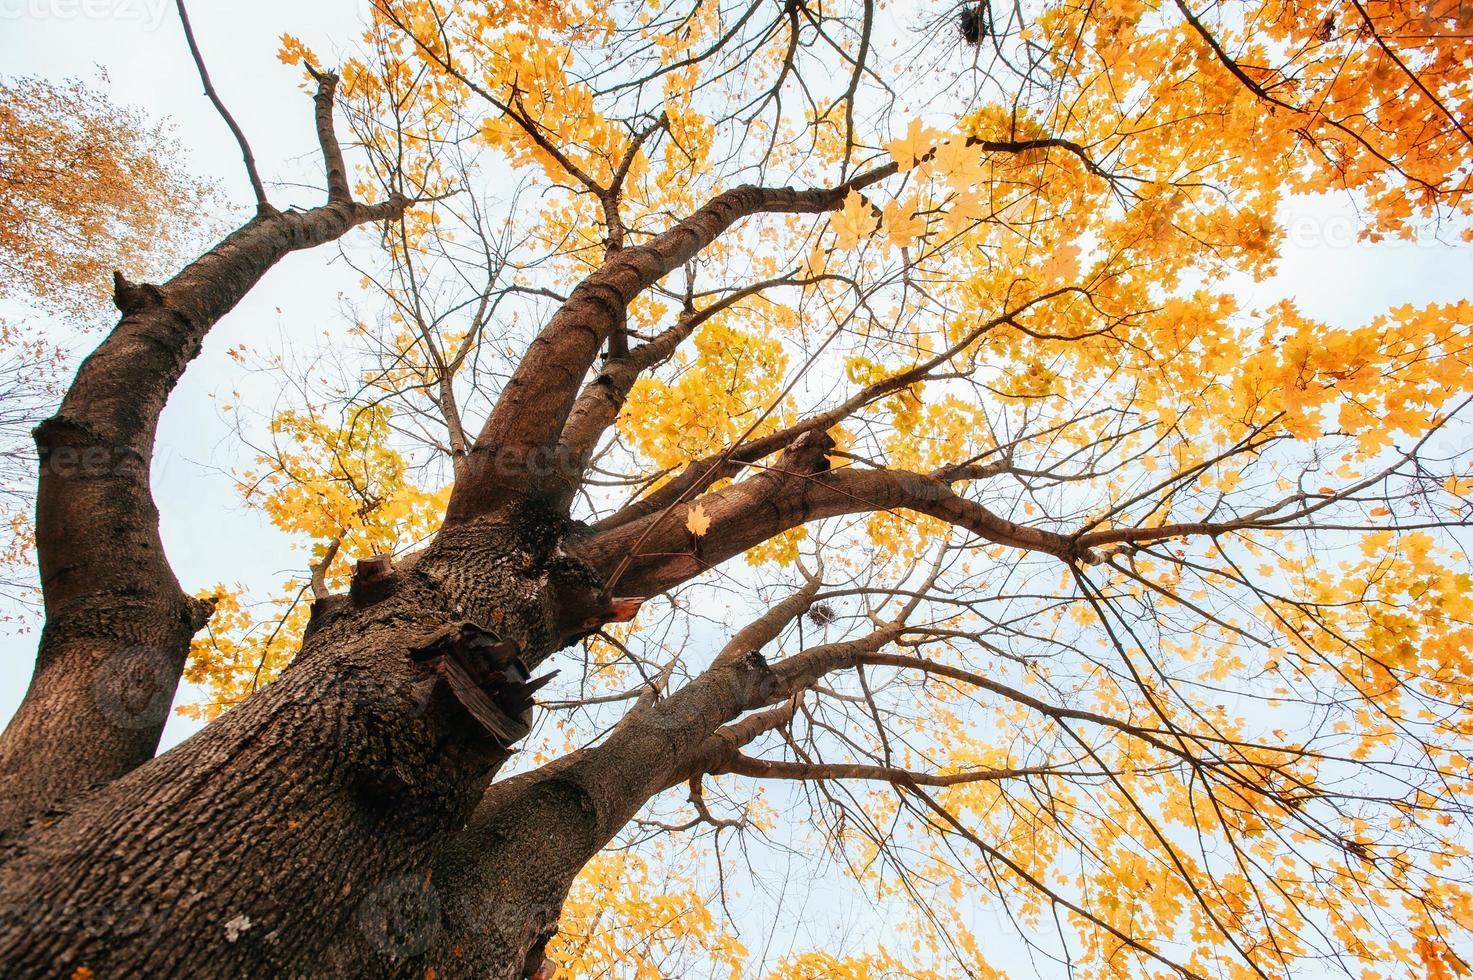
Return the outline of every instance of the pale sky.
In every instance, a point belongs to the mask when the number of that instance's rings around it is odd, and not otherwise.
[[[305,349],[339,316],[338,296],[356,290],[356,280],[328,247],[289,257],[215,328],[172,398],[159,434],[153,480],[167,552],[187,592],[219,582],[243,583],[264,593],[303,558],[259,514],[245,510],[225,471],[239,461],[228,420],[215,405],[236,390],[269,409],[272,392],[224,353],[239,344],[267,350],[289,341]],[[0,0],[0,74],[93,79],[105,69],[112,98],[174,122],[192,172],[211,176],[243,214],[251,197],[235,144],[201,91],[171,4],[162,0]],[[250,138],[257,160],[277,205],[315,202],[312,191],[275,184],[318,180],[310,101],[300,87],[300,71],[276,60],[279,35],[288,30],[328,59],[355,37],[359,4],[348,0],[318,0],[310,4],[268,0],[196,0],[190,14],[217,88]],[[1343,326],[1360,323],[1396,304],[1473,298],[1473,250],[1434,244],[1356,245],[1345,202],[1314,202],[1289,218],[1290,238],[1278,277],[1266,283],[1242,286],[1243,306],[1254,309],[1288,296],[1308,314]],[[10,717],[24,690],[34,657],[34,632],[0,636],[0,720]],[[176,717],[164,737],[172,745],[189,732],[189,724]],[[842,922],[828,920],[831,904],[814,932],[845,928]],[[761,944],[760,934],[743,937],[754,947]]]

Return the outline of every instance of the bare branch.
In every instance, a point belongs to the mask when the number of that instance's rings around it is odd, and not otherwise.
[[[258,210],[263,212],[272,209],[263,184],[259,175],[252,150],[244,133],[214,88],[201,52],[195,38],[185,5],[184,0],[176,0],[176,7],[190,52],[199,73],[205,93],[231,131],[239,146],[252,188],[255,195]]]
[[[738,753],[734,753],[712,771],[712,775],[735,774],[757,778],[812,781],[849,779],[886,782],[903,786],[944,787],[1044,775],[1072,774],[1050,766],[1027,767],[1008,769],[983,769],[941,774],[920,772],[893,767],[848,763],[802,763],[760,759]]]
[[[303,65],[319,86],[314,96],[317,135],[325,167],[329,202],[349,202],[351,196],[346,167],[333,122],[336,90],[340,80],[338,75],[332,72],[321,71],[309,64]]]

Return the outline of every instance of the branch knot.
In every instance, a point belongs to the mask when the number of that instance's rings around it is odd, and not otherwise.
[[[120,271],[114,271],[113,303],[125,316],[135,314],[151,308],[158,308],[164,306],[164,298],[161,288],[151,284],[135,284],[126,279]]]

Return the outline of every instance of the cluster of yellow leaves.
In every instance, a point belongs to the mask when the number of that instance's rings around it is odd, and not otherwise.
[[[289,664],[299,648],[309,616],[311,603],[302,594],[303,580],[287,580],[282,595],[250,605],[245,586],[219,584],[199,595],[214,602],[215,611],[205,632],[193,639],[183,679],[208,691],[206,700],[181,705],[178,710],[183,716],[208,721],[244,700],[260,686],[269,682]]]
[[[422,541],[438,527],[449,490],[430,492],[419,489],[408,479],[406,458],[392,445],[391,410],[382,404],[349,409],[343,422],[335,424],[313,411],[286,410],[271,421],[272,452],[257,457],[259,469],[243,472],[239,484],[247,502],[260,507],[280,530],[303,535],[312,541],[338,541],[345,555],[393,554],[402,547]]]
[[[1387,723],[1399,715],[1432,725],[1440,737],[1434,744],[1455,745],[1473,734],[1473,721],[1459,715],[1443,717],[1433,712],[1429,704],[1473,704],[1473,670],[1466,653],[1473,643],[1473,577],[1465,571],[1466,555],[1438,544],[1432,535],[1421,531],[1398,533],[1389,530],[1363,535],[1357,545],[1364,558],[1342,561],[1335,575],[1313,559],[1280,559],[1279,565],[1314,603],[1315,615],[1296,614],[1292,662],[1279,666],[1308,676],[1332,668],[1339,679],[1355,687],[1366,700],[1356,708],[1354,725],[1343,720],[1340,730],[1361,732],[1357,754],[1369,755],[1377,745],[1390,745],[1395,732]]]
[[[237,484],[247,504],[262,511],[277,528],[308,544],[308,571],[316,569],[331,591],[346,588],[353,563],[368,556],[393,554],[427,539],[440,524],[449,490],[426,491],[410,480],[405,458],[392,445],[391,411],[383,405],[350,408],[341,424],[333,424],[312,410],[284,411],[271,421],[272,448],[257,457],[257,468],[240,474]],[[209,690],[210,700],[182,709],[192,716],[210,719],[277,675],[299,648],[310,611],[309,575],[293,575],[284,582],[275,598],[250,604],[243,588],[220,586],[201,594],[217,603],[208,630],[194,640],[185,678]]]
[[[784,959],[777,968],[766,974],[766,980],[780,980],[784,978],[839,980],[942,980],[955,974],[917,966],[908,958],[899,957],[889,952],[843,957],[820,951],[816,951]],[[1005,976],[988,968],[984,962],[975,962],[972,975],[980,980],[991,980]]]
[[[571,890],[564,907],[558,933],[546,951],[563,975],[574,977],[606,977],[633,980],[659,980],[689,972],[714,977],[741,978],[747,951],[712,913],[706,897],[664,862],[655,863],[628,852],[606,852],[595,857],[583,870]]]
[[[1263,314],[1256,333],[1237,324],[1229,300],[1200,298],[1167,301],[1157,318],[1148,319],[1155,363],[1140,372],[1150,404],[1161,406],[1157,426],[1163,430],[1181,422],[1196,436],[1215,428],[1214,447],[1241,436],[1247,429],[1277,419],[1283,431],[1299,440],[1312,440],[1336,431],[1355,436],[1357,458],[1372,459],[1400,435],[1419,439],[1449,406],[1449,394],[1473,388],[1473,344],[1468,338],[1473,321],[1473,302],[1397,308],[1357,328],[1339,328],[1304,317],[1291,303],[1282,303]]]
[[[755,436],[775,428],[780,418],[775,412],[759,425],[759,417],[777,398],[788,361],[781,342],[764,331],[744,329],[731,318],[719,317],[702,327],[693,339],[694,357],[678,354],[668,380],[658,375],[641,378],[634,386],[619,419],[620,431],[633,447],[662,469],[672,468],[717,452],[757,425]]]
[[[563,976],[649,980],[686,975],[777,978],[877,980],[941,980],[954,975],[953,969],[922,965],[937,954],[935,939],[923,938],[910,922],[888,921],[886,930],[904,943],[904,949],[878,942],[874,952],[841,956],[819,949],[788,956],[759,974],[753,951],[729,932],[727,923],[712,912],[712,897],[697,886],[668,840],[646,847],[638,854],[625,850],[605,852],[592,859],[575,882],[565,903],[558,933],[546,951]],[[988,966],[985,947],[957,916],[945,910],[937,910],[946,921],[952,948],[967,958],[970,974],[981,980],[998,980],[1005,975]]]

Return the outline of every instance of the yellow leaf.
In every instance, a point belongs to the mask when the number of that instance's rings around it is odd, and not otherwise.
[[[686,525],[691,534],[697,537],[705,536],[710,526],[710,519],[701,504],[696,504],[688,511]]]
[[[939,132],[923,126],[919,118],[910,121],[906,136],[886,144],[886,148],[901,172],[908,171],[918,162],[931,153]]]
[[[1072,282],[1078,278],[1080,271],[1079,257],[1081,252],[1080,246],[1070,244],[1057,247],[1041,269],[1045,283],[1051,284]]]
[[[835,214],[831,223],[837,237],[837,247],[847,250],[853,249],[872,235],[878,226],[878,221],[869,204],[857,191],[850,191],[845,200],[842,210]]]
[[[917,202],[913,199],[909,202],[891,201],[884,209],[884,228],[889,241],[896,246],[902,248],[908,247],[927,232],[927,223],[925,219],[915,214]]]

